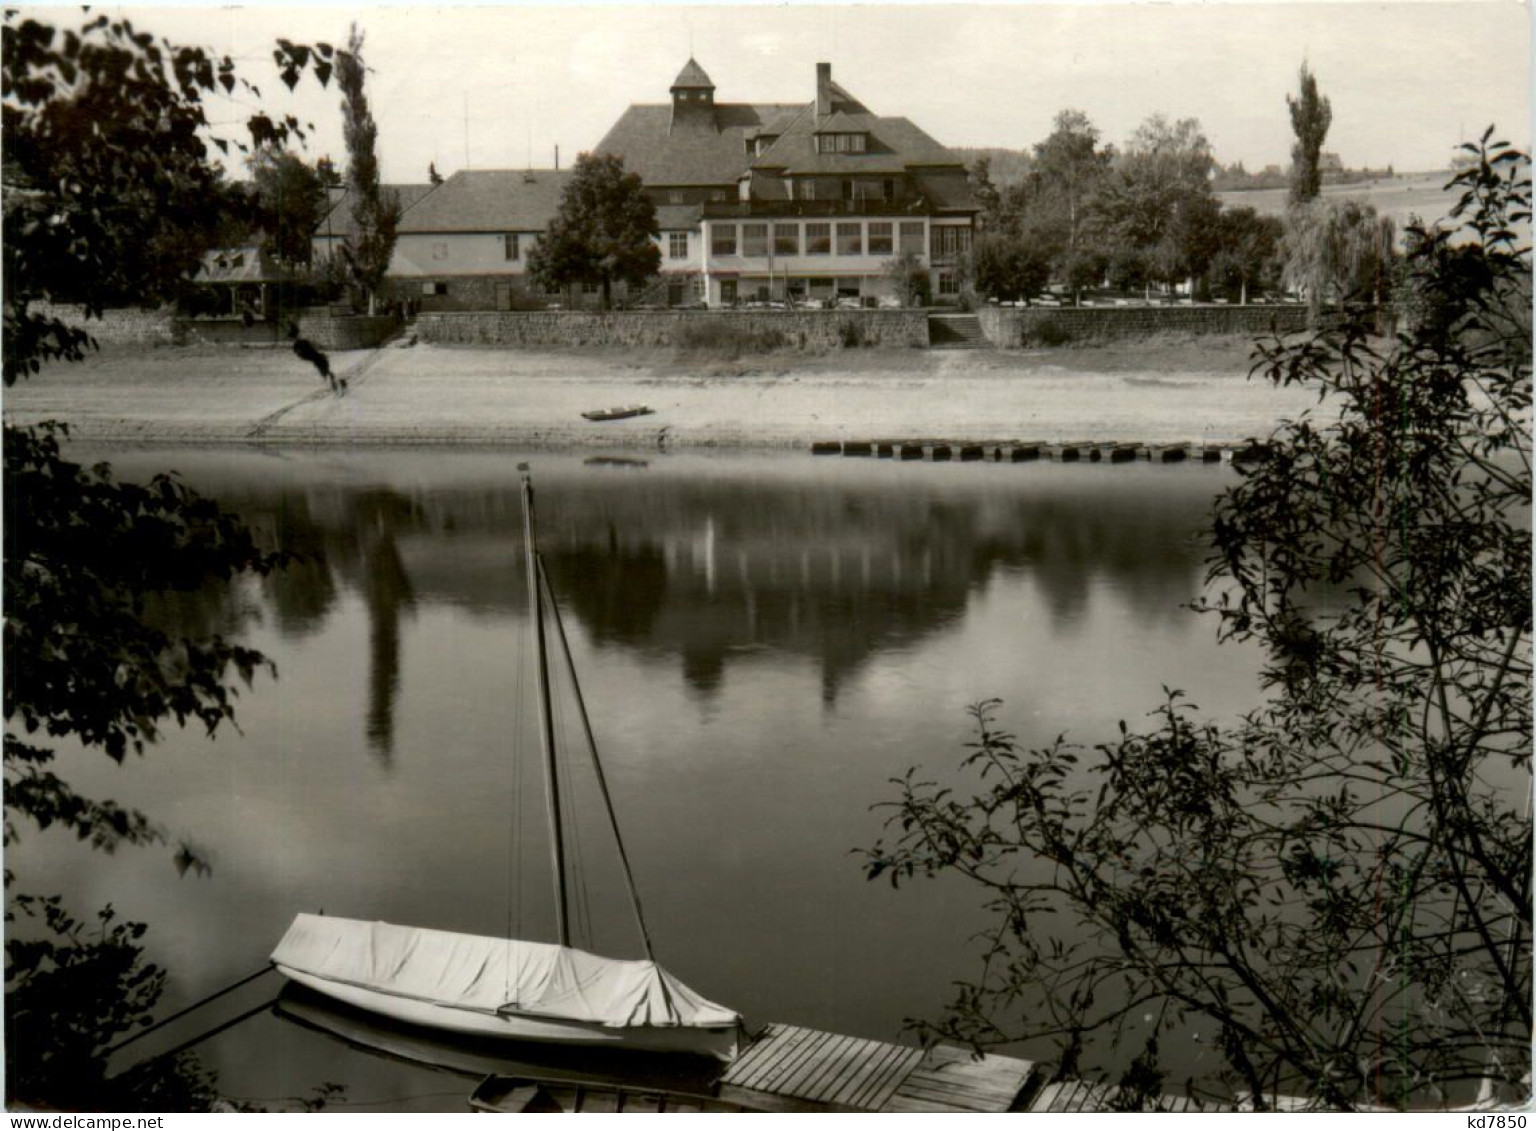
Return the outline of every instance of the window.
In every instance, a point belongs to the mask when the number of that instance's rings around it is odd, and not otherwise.
[[[506,233],[503,238],[504,242],[504,259],[510,261],[519,259],[519,237],[518,233]]]
[[[755,139],[755,155],[760,155],[767,151],[777,140],[778,135],[762,135]]]
[[[938,294],[945,296],[958,295],[959,291],[958,278],[955,274],[948,272],[941,272],[938,277]]]
[[[668,258],[673,259],[686,259],[688,255],[688,237],[686,232],[670,232],[668,236]]]
[[[737,289],[738,285],[736,280],[722,280],[720,284],[720,300],[722,304],[733,305],[737,302]]]
[[[854,182],[850,179],[844,179],[842,182],[842,199],[848,201],[854,199]]]
[[[924,224],[920,221],[902,221],[900,227],[900,252],[905,253],[910,252],[922,256],[924,249]]]
[[[709,202],[724,202],[728,200],[728,192],[724,189],[712,189],[709,193]]]
[[[675,205],[679,205],[687,203],[686,194],[683,190],[674,189],[669,191],[668,196],[668,203]]]
[[[868,253],[872,256],[880,255],[887,256],[893,254],[893,226],[891,222],[870,222],[868,230]]]
[[[882,181],[883,199],[887,201],[893,201],[895,198],[895,182],[892,178],[887,178]]]
[[[711,242],[712,254],[716,256],[735,256],[737,252],[737,229],[735,224],[717,224],[712,227]]]
[[[743,256],[751,258],[762,258],[767,256],[767,245],[768,225],[764,223],[749,223],[743,225]]]
[[[806,255],[828,255],[831,251],[831,223],[807,223],[806,228]]]
[[[581,293],[584,295],[594,295],[600,293],[601,289],[601,284],[597,282],[585,281],[581,284]]]
[[[799,254],[799,225],[795,223],[775,223],[774,228],[774,254],[779,255],[794,256]]]
[[[822,134],[817,136],[818,153],[864,153],[866,149],[866,135],[861,133],[850,134]]]
[[[837,254],[844,256],[856,256],[862,254],[862,247],[861,224],[857,222],[840,222],[836,225],[837,243]]]
[[[971,232],[969,228],[947,226],[941,227],[937,226],[931,229],[931,255],[934,259],[952,258],[970,249],[971,242]]]
[[[434,260],[443,260],[447,258],[447,244],[443,242],[432,243],[431,250],[431,255]]]
[[[813,180],[804,180],[799,183],[799,198],[808,201],[812,201],[816,199],[816,182]]]

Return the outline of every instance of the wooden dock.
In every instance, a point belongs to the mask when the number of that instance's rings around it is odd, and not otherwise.
[[[765,1110],[788,1111],[898,1112],[1000,1112],[1016,1110],[1036,1077],[1032,1062],[992,1055],[976,1058],[968,1051],[945,1045],[925,1050],[775,1023],[767,1027],[721,1077],[717,1089],[718,1098]]]

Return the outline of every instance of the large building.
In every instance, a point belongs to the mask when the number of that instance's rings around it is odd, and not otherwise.
[[[656,207],[663,274],[654,285],[625,297],[633,304],[729,306],[762,302],[874,305],[895,300],[896,284],[887,271],[892,260],[910,251],[929,274],[932,294],[941,302],[958,294],[957,259],[970,246],[975,210],[963,161],[905,118],[876,115],[832,79],[830,63],[816,65],[814,99],[798,104],[717,103],[713,81],[692,58],[672,82],[669,102],[631,105],[593,150],[621,157],[627,170],[638,174]],[[438,186],[402,186],[403,213],[390,275],[394,297],[409,297],[422,309],[506,309],[596,303],[596,292],[550,295],[529,288],[526,250],[556,212],[568,171],[461,171]],[[341,201],[316,236],[317,250],[334,243],[346,205]]]
[[[713,306],[764,300],[875,302],[895,294],[885,268],[901,252],[914,252],[931,271],[935,295],[957,294],[955,258],[969,247],[975,210],[963,162],[907,119],[876,115],[833,80],[829,62],[816,65],[814,100],[795,104],[720,103],[708,74],[691,58],[672,83],[669,103],[630,106],[595,149],[622,157],[626,168],[639,174],[658,209],[664,272],[674,277],[673,298],[687,279],[687,293]]]

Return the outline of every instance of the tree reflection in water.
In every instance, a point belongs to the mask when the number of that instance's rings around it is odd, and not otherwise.
[[[850,677],[881,650],[909,648],[961,619],[975,593],[1001,572],[1026,575],[1040,591],[1054,633],[1086,617],[1093,592],[1108,578],[1139,619],[1172,618],[1198,587],[1203,549],[1179,533],[1196,528],[1221,473],[1196,469],[1147,484],[1145,469],[1088,469],[1041,486],[1018,468],[1018,494],[935,474],[932,483],[818,482],[585,474],[541,482],[541,543],[558,596],[597,644],[675,658],[689,686],[706,699],[717,693],[733,663],[763,648],[805,656],[820,664],[823,702],[831,706]],[[448,604],[490,615],[523,615],[520,496],[511,462],[502,482],[406,491],[341,483],[265,489],[246,481],[221,491],[220,498],[278,545],[302,556],[292,569],[263,583],[278,632],[296,638],[317,632],[345,589],[357,591],[369,613],[369,673],[365,733],[370,750],[390,761],[401,676],[401,624],[419,604]],[[250,614],[234,593],[211,590],[177,614],[230,631]]]

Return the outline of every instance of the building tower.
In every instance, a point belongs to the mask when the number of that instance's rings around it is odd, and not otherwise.
[[[713,132],[716,128],[714,109],[714,85],[704,70],[690,57],[670,88],[672,97],[672,112],[669,133],[675,133],[682,129],[706,129]]]

